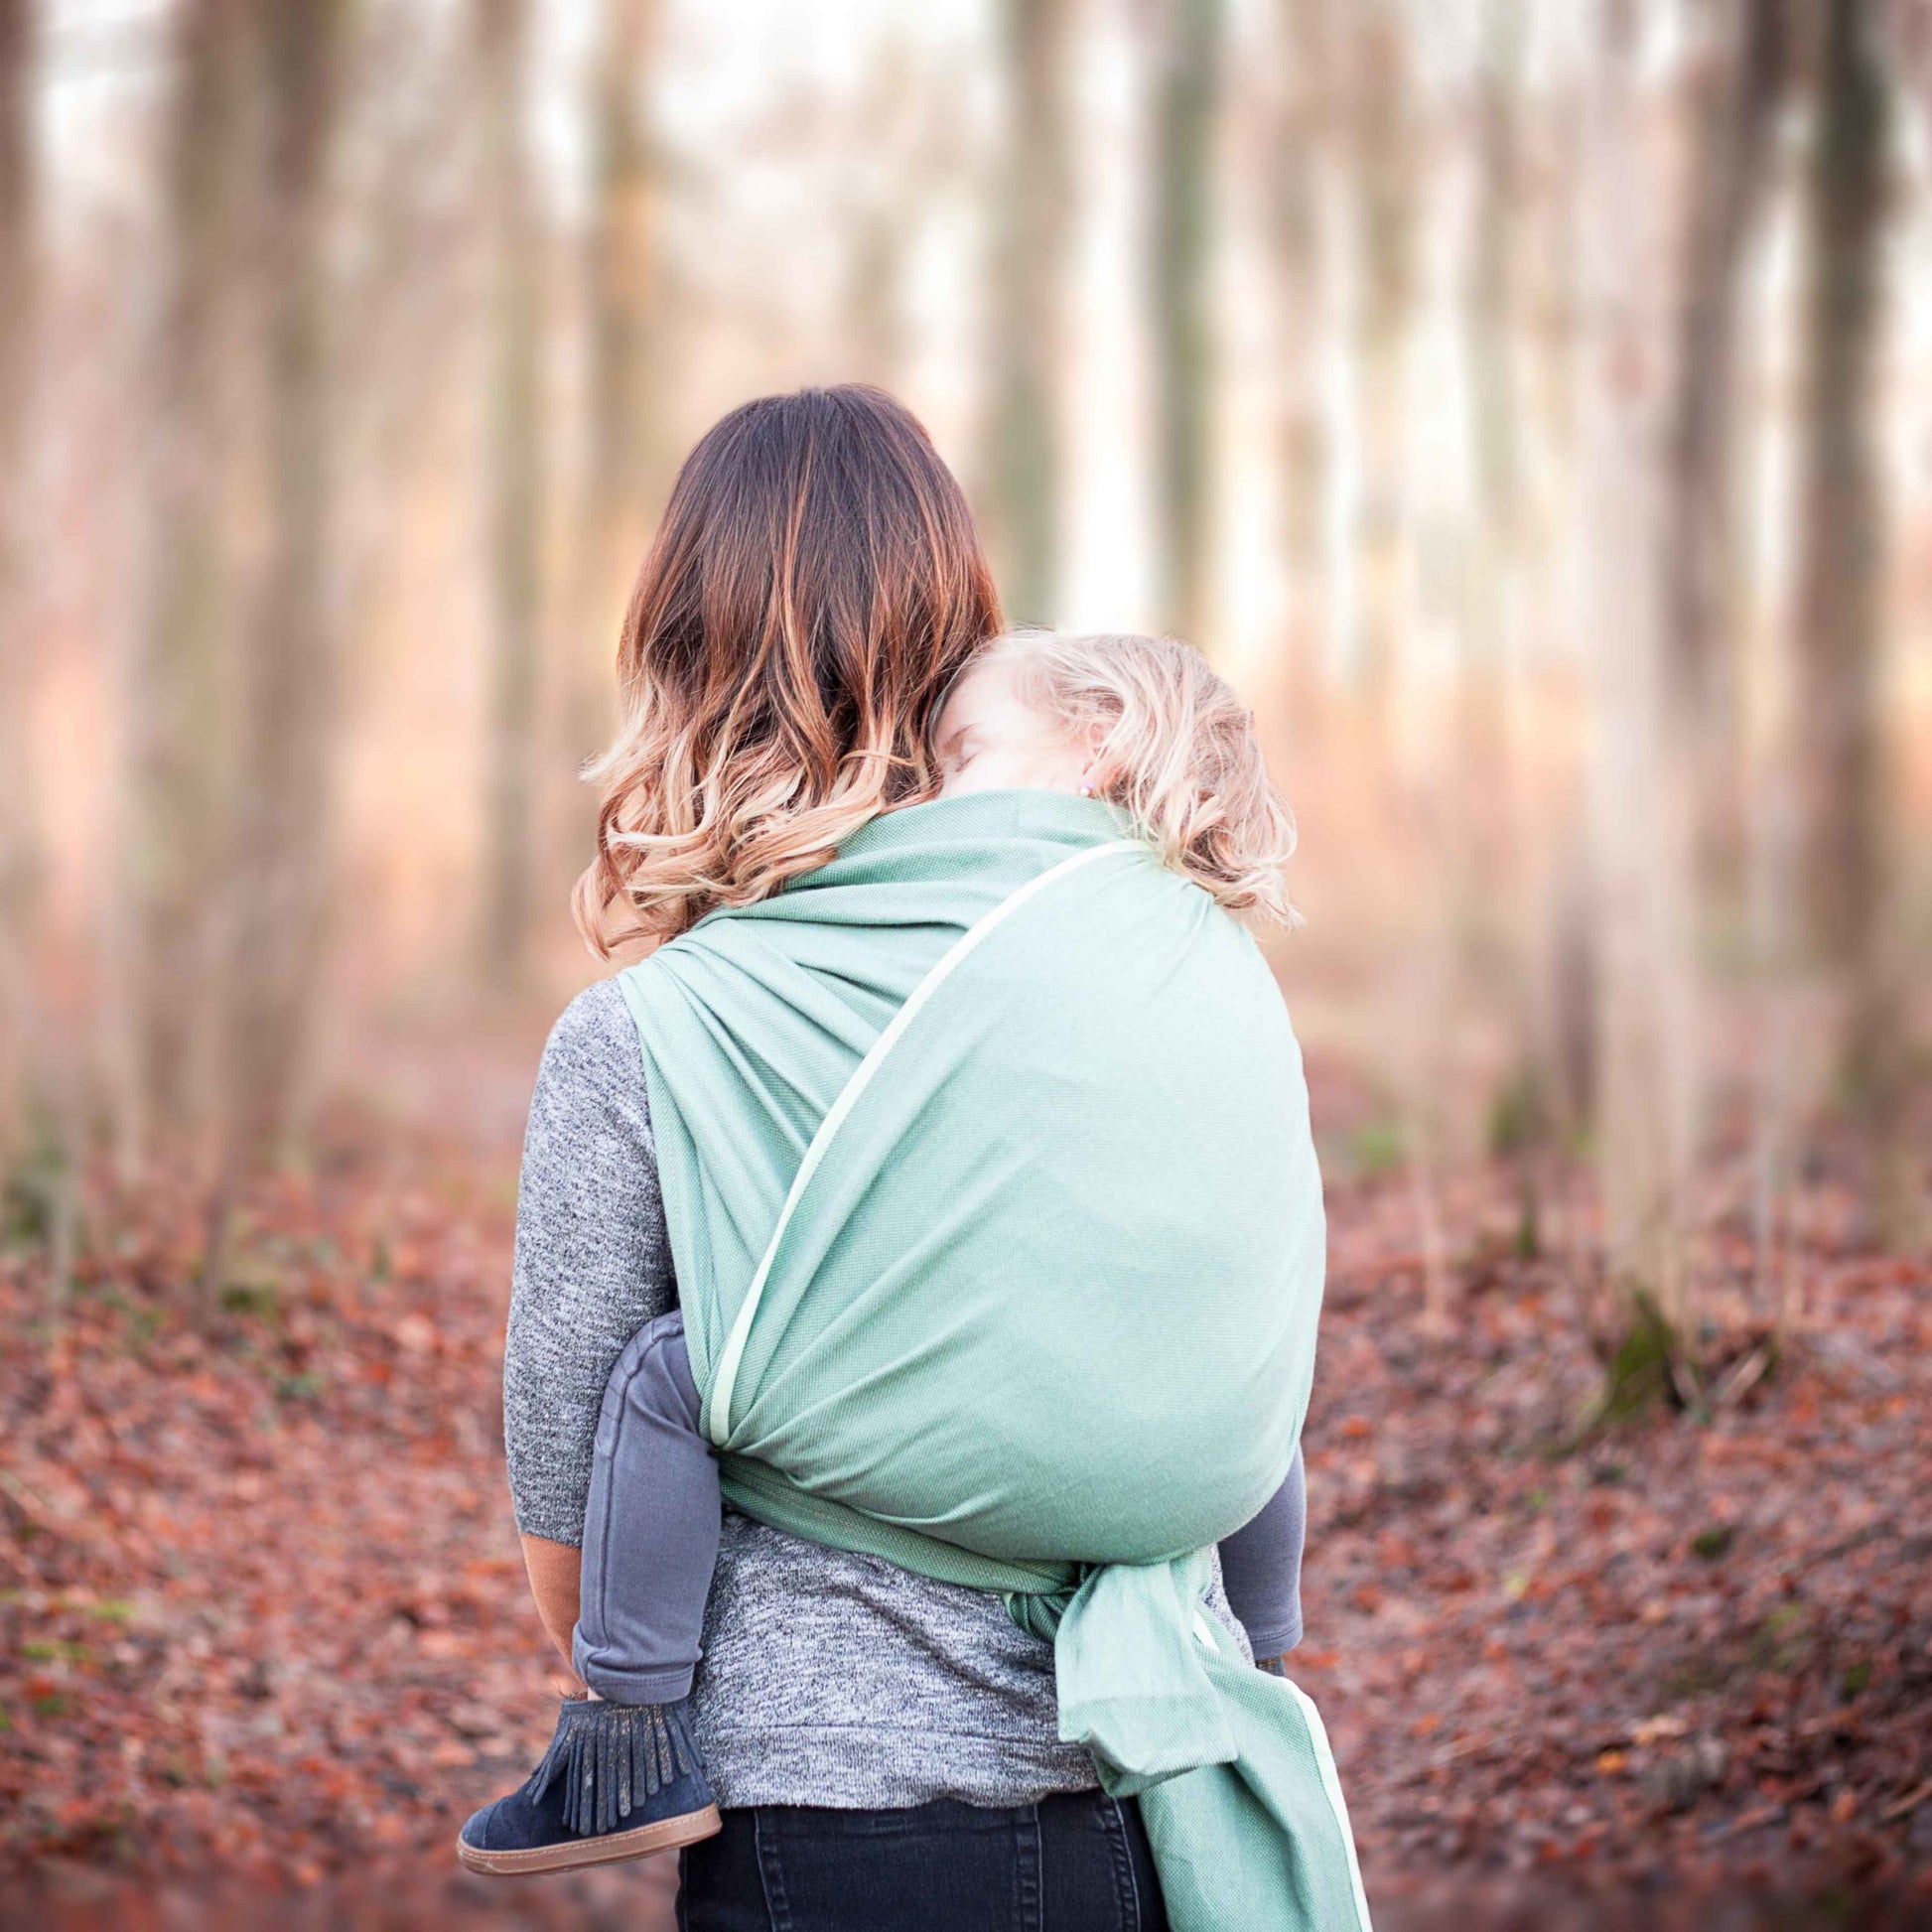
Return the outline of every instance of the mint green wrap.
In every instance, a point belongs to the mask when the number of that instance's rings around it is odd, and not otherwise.
[[[1299,1051],[1273,978],[1252,939],[1200,890],[1160,865],[1104,803],[1053,793],[1009,791],[941,800],[871,821],[827,863],[757,905],[715,913],[621,976],[640,1040],[690,1358],[728,1498],[759,1521],[946,1581],[1005,1593],[1016,1619],[1054,1641],[1061,1736],[1088,1745],[1107,1790],[1140,1795],[1174,1932],[1367,1927],[1347,1816],[1318,1715],[1296,1685],[1253,1670],[1202,1606],[1213,1545],[1254,1516],[1287,1476],[1309,1398],[1323,1271],[1323,1216]]]

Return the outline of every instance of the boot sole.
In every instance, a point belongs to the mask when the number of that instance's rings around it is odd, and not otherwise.
[[[490,1851],[470,1846],[459,1838],[457,1852],[461,1863],[470,1870],[490,1875],[533,1875],[636,1859],[694,1844],[720,1833],[723,1821],[716,1805],[622,1832],[524,1850]]]

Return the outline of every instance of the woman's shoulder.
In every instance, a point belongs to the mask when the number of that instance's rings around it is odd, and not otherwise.
[[[635,1025],[619,979],[613,976],[585,987],[569,1002],[551,1029],[540,1063],[533,1100],[537,1109],[574,1113],[586,1110],[634,1118],[647,1140],[648,1118],[643,1062]]]

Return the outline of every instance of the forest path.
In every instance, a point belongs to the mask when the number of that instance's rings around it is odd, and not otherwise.
[[[251,1202],[219,1311],[187,1319],[197,1228],[167,1189],[115,1204],[113,1244],[91,1257],[58,1323],[34,1268],[0,1264],[0,1892],[44,1924],[57,1897],[75,1922],[218,1924],[224,1896],[247,1924],[262,1886],[294,1888],[277,1922],[389,1925],[431,1922],[668,1926],[669,1862],[510,1893],[456,1873],[449,1843],[468,1809],[522,1777],[549,1731],[548,1657],[529,1606],[504,1494],[497,1412],[512,1174],[506,1162],[393,1147],[344,1158]],[[1825,1242],[1810,1260],[1808,1332],[1785,1367],[1708,1424],[1656,1412],[1566,1455],[1556,1446],[1597,1381],[1562,1264],[1513,1260],[1485,1223],[1504,1191],[1479,1180],[1449,1202],[1461,1253],[1449,1334],[1427,1336],[1406,1190],[1382,1181],[1334,1190],[1332,1277],[1309,1441],[1311,1519],[1301,1678],[1328,1720],[1382,1923],[1438,1923],[1448,1894],[1461,1923],[1506,1923],[1525,1896],[1548,1924],[1551,1886],[1608,1927],[1633,1897],[1661,1925],[1652,1888],[1904,1894],[1932,1869],[1932,1301],[1920,1270]]]

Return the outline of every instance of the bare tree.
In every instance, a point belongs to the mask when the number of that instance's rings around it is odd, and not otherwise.
[[[540,281],[525,121],[530,20],[525,0],[477,0],[475,22],[483,149],[482,181],[488,240],[485,541],[488,585],[488,736],[485,757],[483,882],[478,949],[484,980],[501,987],[515,986],[526,971],[535,847],[540,571],[538,370]]]
[[[1359,673],[1372,715],[1381,717],[1390,696],[1403,634],[1406,544],[1405,424],[1406,365],[1416,289],[1416,144],[1408,41],[1393,0],[1360,0],[1350,10],[1352,171],[1361,283],[1355,317],[1362,480],[1355,547],[1359,582]]]
[[[1665,322],[1658,296],[1655,165],[1638,99],[1638,0],[1598,0],[1593,68],[1586,113],[1583,212],[1587,278],[1583,437],[1593,741],[1590,770],[1599,1082],[1596,1125],[1607,1272],[1626,1303],[1650,1307],[1680,1338],[1692,1323],[1688,1182],[1697,1118],[1698,1090],[1684,759],[1669,704],[1660,602],[1654,591],[1661,495],[1657,460]]]
[[[1740,820],[1733,488],[1739,308],[1747,250],[1761,223],[1771,181],[1771,143],[1788,56],[1789,0],[1707,0],[1698,10],[1705,41],[1693,59],[1685,110],[1689,140],[1674,330],[1673,379],[1666,434],[1667,503],[1662,523],[1664,619],[1675,699],[1691,722],[1699,767],[1698,834],[1707,884],[1736,857]]]
[[[1291,715],[1302,724],[1313,700],[1329,608],[1323,517],[1329,490],[1331,464],[1321,361],[1323,329],[1322,207],[1330,113],[1331,28],[1329,0],[1278,0],[1280,54],[1286,69],[1280,88],[1267,207],[1280,313],[1285,403],[1280,433],[1283,491],[1282,550],[1289,591],[1288,671]]]
[[[0,1178],[8,1169],[26,1085],[28,952],[38,859],[27,765],[27,714],[32,692],[29,629],[22,567],[20,475],[25,463],[28,374],[36,316],[35,190],[32,121],[33,23],[29,0],[0,0],[0,287],[8,292],[0,308]]]
[[[1520,530],[1520,402],[1516,360],[1520,301],[1518,267],[1522,69],[1526,24],[1523,0],[1487,0],[1473,105],[1477,190],[1474,229],[1464,291],[1463,319],[1468,370],[1477,529],[1465,586],[1457,734],[1462,763],[1458,802],[1463,849],[1460,866],[1468,909],[1497,908],[1506,903],[1502,878],[1511,794],[1507,699]]]
[[[1064,82],[1069,11],[1067,0],[1002,0],[1000,19],[1008,120],[998,213],[999,226],[994,306],[993,534],[1009,613],[1018,621],[1046,622],[1054,616],[1060,471],[1056,416],[1058,361],[1068,180],[1065,132],[1068,114]]]
[[[262,109],[263,158],[256,182],[255,260],[259,263],[266,553],[237,664],[237,741],[231,869],[225,892],[231,940],[222,992],[227,1169],[272,1150],[284,1131],[310,1032],[329,886],[332,839],[331,763],[337,718],[337,643],[330,606],[332,517],[331,292],[324,235],[339,67],[348,0],[279,0],[253,14],[251,47]]]
[[[145,1153],[160,1133],[181,1128],[197,1105],[216,962],[211,916],[218,869],[227,731],[224,652],[232,591],[221,516],[234,322],[231,268],[240,213],[242,77],[237,0],[184,0],[174,26],[174,81],[166,139],[161,292],[156,339],[149,362],[146,571],[125,668],[126,759],[118,1003],[124,1045],[119,1128],[123,1158]]]
[[[1804,314],[1807,363],[1799,503],[1801,552],[1797,641],[1801,865],[1814,954],[1849,991],[1842,1075],[1877,1155],[1878,1207],[1894,1226],[1905,1218],[1915,1193],[1906,1136],[1902,1012],[1885,946],[1887,801],[1879,689],[1884,628],[1882,505],[1873,428],[1883,317],[1883,259],[1892,100],[1876,0],[1825,0],[1818,69],[1816,130],[1805,196],[1811,266]]]
[[[654,442],[652,423],[654,281],[659,184],[645,100],[656,33],[657,0],[606,0],[603,44],[599,55],[594,91],[595,191],[591,244],[591,518],[594,524],[593,572],[600,613],[612,615],[641,549],[651,497]],[[597,635],[615,635],[615,622],[598,622]]]
[[[612,658],[630,580],[642,553],[663,462],[656,424],[661,307],[658,290],[660,171],[648,100],[658,28],[659,0],[606,0],[590,99],[593,166],[591,220],[587,244],[589,352],[587,386],[588,456],[581,543],[574,555],[570,592],[571,647],[564,661],[566,757],[577,766],[601,748],[610,730]],[[569,858],[579,864],[595,818],[593,802],[586,793],[562,817]]]
[[[1209,287],[1213,154],[1224,25],[1223,0],[1162,0],[1155,112],[1152,302],[1157,369],[1161,607],[1170,629],[1203,643],[1209,613],[1210,427],[1213,350]]]

